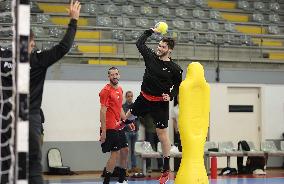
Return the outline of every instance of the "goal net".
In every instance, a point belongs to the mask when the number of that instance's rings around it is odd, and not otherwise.
[[[0,0],[0,61],[1,65],[0,74],[1,79],[0,84],[0,140],[1,144],[0,149],[0,174],[1,184],[12,183],[28,183],[27,178],[28,135],[28,104],[29,82],[29,69],[28,48],[28,44],[30,25],[30,11],[29,0]]]

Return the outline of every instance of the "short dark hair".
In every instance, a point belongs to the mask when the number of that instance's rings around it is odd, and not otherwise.
[[[110,70],[118,70],[118,68],[117,68],[113,66],[114,67],[109,68],[108,70],[108,74],[110,74]]]
[[[174,39],[169,37],[164,37],[160,40],[163,42],[167,43],[167,44],[169,48],[170,49],[174,49],[175,43]]]
[[[129,93],[134,93],[132,91],[128,91],[125,93],[125,96],[126,98]]]

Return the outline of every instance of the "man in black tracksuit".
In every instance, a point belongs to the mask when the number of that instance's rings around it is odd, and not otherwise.
[[[40,111],[42,101],[42,97],[45,78],[48,67],[50,66],[59,60],[69,51],[72,46],[75,37],[77,26],[77,21],[79,17],[81,5],[77,0],[74,4],[72,0],[71,2],[69,12],[71,19],[64,37],[63,38],[60,43],[49,50],[43,51],[37,51],[31,52],[30,57],[30,95],[29,118],[30,125],[29,132],[29,184],[43,184],[42,174],[41,157],[42,157],[41,150],[41,133],[42,129]],[[35,46],[33,37],[30,37],[29,52]]]
[[[149,37],[154,33],[158,33],[158,31],[155,27],[144,32],[137,41],[136,45],[139,51],[143,57],[145,62],[146,67],[141,88],[141,92],[134,103],[132,108],[127,114],[127,118],[131,114],[138,116],[144,116],[149,113],[150,113],[154,120],[156,127],[156,131],[162,146],[164,161],[163,170],[162,175],[160,179],[160,183],[167,183],[169,176],[169,169],[170,143],[167,129],[168,125],[169,113],[169,101],[173,99],[178,93],[179,86],[182,80],[182,70],[178,65],[174,63],[170,57],[170,55],[174,47],[174,39],[164,37],[159,43],[156,52],[147,47],[145,43],[148,37]]]

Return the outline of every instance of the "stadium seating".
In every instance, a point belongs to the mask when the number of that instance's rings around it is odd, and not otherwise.
[[[283,48],[281,33],[283,28],[281,2],[273,2],[262,0],[253,1],[249,0],[240,0],[236,1],[224,0],[180,0],[176,1],[172,0],[98,0],[94,1],[86,0],[82,0],[82,14],[78,23],[79,27],[76,36],[76,49],[71,49],[70,56],[74,53],[79,54],[77,57],[82,57],[88,59],[96,59],[98,52],[103,51],[99,57],[106,57],[111,60],[129,58],[133,61],[138,61],[140,57],[139,54],[133,45],[143,30],[150,28],[160,21],[164,21],[168,23],[170,29],[168,36],[175,32],[178,46],[182,50],[186,50],[194,48],[198,45],[198,49],[208,50],[214,52],[214,48],[216,44],[222,45],[225,50],[234,49],[235,52],[240,52],[244,57],[247,52],[247,61],[252,61],[254,56],[259,55],[254,59],[258,61],[260,56],[258,50],[261,47],[263,53],[269,53],[267,59],[282,60],[281,52]],[[66,8],[69,2],[56,0],[50,2],[44,1],[33,0],[31,4],[32,14],[32,25],[37,38],[40,38],[38,44],[45,48],[53,44],[47,42],[51,36],[55,41],[60,39],[70,18],[66,17]],[[0,1],[0,6],[1,14],[0,19],[1,27],[5,27],[12,22],[7,1]],[[206,60],[210,57],[206,57],[203,51],[201,55],[195,54],[196,48],[191,56],[191,52],[178,52],[178,59],[186,61],[192,57],[202,60]],[[151,45],[162,37],[158,35],[154,35],[149,40]],[[4,29],[0,33],[0,37],[7,35],[11,36],[11,32]],[[110,44],[114,48],[109,48]],[[258,38],[261,37],[262,41]]]

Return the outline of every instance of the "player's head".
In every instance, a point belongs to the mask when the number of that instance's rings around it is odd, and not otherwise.
[[[30,54],[35,47],[35,45],[34,34],[32,30],[30,30],[30,35],[28,49],[28,53]]]
[[[108,69],[108,77],[109,79],[111,84],[115,86],[116,85],[118,84],[120,77],[119,71],[116,67],[112,67]]]
[[[174,48],[175,44],[175,41],[171,38],[167,37],[163,37],[161,41],[159,42],[156,53],[157,55],[157,56],[161,57],[168,56],[168,58]]]
[[[133,101],[133,92],[131,91],[127,91],[125,94],[125,98],[127,103],[132,103]]]

